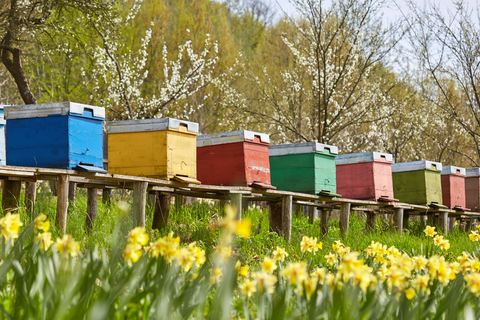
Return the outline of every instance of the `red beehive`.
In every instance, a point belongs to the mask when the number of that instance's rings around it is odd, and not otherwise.
[[[336,172],[337,192],[345,198],[364,200],[377,200],[381,198],[390,199],[394,199],[392,176],[391,165],[393,162],[393,156],[390,154],[374,152],[367,152],[363,153],[351,154],[337,156],[336,161]]]
[[[475,212],[480,212],[480,168],[471,168],[466,170],[465,185],[466,203],[466,207],[471,210]]]
[[[443,204],[447,206],[452,209],[455,207],[465,208],[466,204],[465,187],[465,174],[466,176],[465,168],[463,168],[452,166],[446,166],[442,168],[441,178],[442,192],[442,196]]]
[[[230,132],[204,135],[197,136],[197,178],[203,184],[218,185],[241,186],[249,186],[255,183],[270,185],[269,144],[269,135],[243,130]]]

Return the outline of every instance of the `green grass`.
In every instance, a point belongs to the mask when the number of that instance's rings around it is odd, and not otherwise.
[[[287,243],[282,237],[269,231],[268,212],[256,206],[247,211],[241,216],[252,220],[252,236],[246,240],[239,240],[234,250],[235,256],[244,263],[254,266],[266,256],[270,256],[277,246],[285,247],[292,260],[299,259],[302,255],[300,249],[300,243],[303,236],[315,237],[323,243],[323,249],[318,251],[316,255],[311,257],[314,265],[323,265],[325,261],[324,255],[331,251],[331,247],[335,240],[340,240],[354,251],[362,251],[374,240],[389,246],[393,246],[410,255],[429,255],[433,253],[444,255],[449,261],[454,261],[464,250],[478,256],[478,244],[470,241],[467,233],[456,228],[445,236],[451,243],[450,251],[444,252],[433,246],[433,240],[423,233],[424,226],[418,221],[412,222],[402,235],[396,232],[393,225],[378,217],[374,230],[365,233],[365,219],[358,214],[352,213],[350,219],[349,232],[342,237],[340,233],[338,220],[329,219],[329,231],[327,235],[322,234],[318,219],[312,225],[308,218],[297,212],[293,214],[291,243]],[[131,194],[127,191],[114,191],[111,205],[103,204],[101,197],[98,198],[98,213],[91,232],[86,232],[85,227],[87,204],[85,189],[79,189],[76,202],[70,205],[67,220],[67,232],[80,242],[82,251],[93,250],[96,246],[110,250],[112,238],[116,223],[120,222],[121,233],[125,235],[134,227],[129,208],[132,202]],[[146,205],[146,228],[153,238],[165,235],[171,230],[186,243],[195,241],[209,253],[216,245],[221,231],[217,223],[222,214],[217,203],[207,202],[194,202],[193,204],[182,208],[178,211],[172,206],[167,227],[162,231],[151,230],[154,207]],[[47,215],[52,227],[52,233],[55,239],[60,234],[55,227],[56,199],[51,193],[48,187],[42,185],[39,189],[36,206],[36,215],[43,213]],[[19,213],[26,225],[32,220],[25,213],[22,196]]]

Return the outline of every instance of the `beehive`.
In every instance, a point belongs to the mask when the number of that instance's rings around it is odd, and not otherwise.
[[[268,148],[269,144],[269,135],[245,130],[238,131],[203,135],[197,136],[197,165],[198,179],[204,184],[238,186],[251,186],[254,182],[263,184],[270,185],[270,172]]]
[[[5,136],[5,127],[6,121],[4,117],[4,105],[0,105],[0,165],[6,165],[6,155]]]
[[[455,207],[459,207],[463,208],[466,206],[465,185],[465,168],[463,168],[452,166],[443,166],[441,176],[442,196],[443,204],[452,209]]]
[[[103,122],[105,118],[105,112],[104,108],[69,102],[14,106],[5,107],[6,129],[6,142],[7,164],[17,166],[40,167],[66,169],[79,169],[91,171],[103,171],[103,153],[102,132]]]
[[[414,204],[427,205],[434,203],[442,204],[442,191],[441,180],[442,164],[435,162],[423,160],[424,161],[418,161],[402,163],[392,164],[392,171],[394,190],[394,196],[402,202]]]
[[[363,153],[340,155],[336,158],[336,170],[337,192],[346,198],[368,200],[377,200],[382,197],[389,199],[394,198],[391,166],[393,162],[393,156],[390,154],[374,152],[367,152]]]
[[[313,194],[317,194],[321,191],[328,191],[336,194],[335,158],[338,153],[338,147],[312,142],[302,143],[278,145],[273,145],[269,147],[269,152],[271,176],[272,185],[276,186],[280,190],[299,192]]]
[[[113,121],[107,122],[108,142],[108,167],[109,173],[170,179],[177,176],[196,179],[196,137],[198,133],[198,124],[191,122],[168,118],[150,119],[119,121]]]
[[[471,169],[466,169],[465,186],[466,204],[466,208],[468,208],[475,212],[480,212],[480,168],[469,168]]]

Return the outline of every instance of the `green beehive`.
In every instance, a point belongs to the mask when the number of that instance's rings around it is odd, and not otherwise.
[[[394,197],[398,199],[402,202],[414,204],[426,205],[430,205],[433,203],[442,204],[442,193],[441,180],[442,164],[440,163],[425,160],[423,161],[418,161],[392,164],[392,173],[394,192]]]
[[[328,191],[332,193],[336,193],[336,179],[335,158],[338,153],[338,147],[312,142],[305,143],[278,145],[269,145],[269,153],[271,176],[271,183],[279,190],[298,192],[313,194],[317,194],[321,191]]]

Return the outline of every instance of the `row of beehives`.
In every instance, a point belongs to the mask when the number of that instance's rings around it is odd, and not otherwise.
[[[343,155],[338,156],[338,148],[313,142],[269,146],[269,135],[246,131],[238,131],[198,136],[198,124],[170,118],[105,122],[108,135],[108,173],[164,178],[183,177],[200,180],[203,184],[269,187],[273,185],[282,190],[316,194],[321,192],[340,193],[344,198],[370,200],[386,200],[395,198],[403,202],[418,204],[442,203],[451,208],[456,206],[469,208],[476,211],[479,206],[480,168],[466,169],[448,166],[443,168],[441,164],[428,161],[423,161],[395,164],[391,155],[373,152]],[[5,107],[6,131],[6,165],[84,170],[96,172],[103,172],[103,130],[105,112],[103,108],[68,102]],[[0,154],[0,163],[5,164],[5,154]]]

